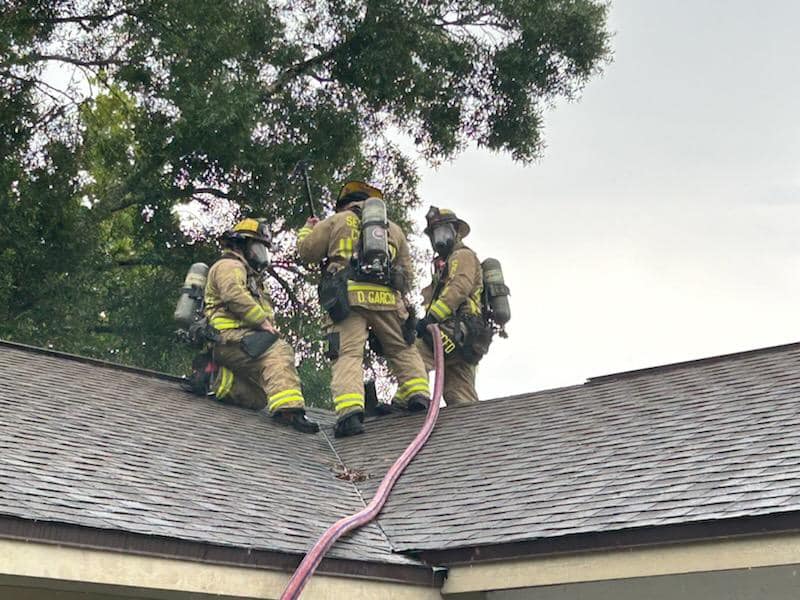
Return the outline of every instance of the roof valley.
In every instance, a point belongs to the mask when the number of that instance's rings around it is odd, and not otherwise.
[[[321,428],[319,433],[323,436],[323,437],[336,458],[340,467],[346,471],[350,469],[344,461],[325,431]],[[387,534],[380,522],[379,514],[373,522],[384,539],[391,552],[398,553],[398,551]],[[348,481],[359,498],[365,508],[368,504],[355,481]]]

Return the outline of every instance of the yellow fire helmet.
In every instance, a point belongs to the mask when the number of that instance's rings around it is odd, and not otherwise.
[[[223,233],[223,239],[241,240],[250,239],[255,239],[261,241],[270,246],[272,239],[271,232],[267,224],[265,219],[246,218],[238,222],[229,230]]]
[[[338,209],[342,206],[351,202],[356,201],[364,200],[371,197],[375,197],[383,199],[383,192],[378,188],[359,180],[352,180],[345,183],[341,189],[338,195],[335,208]]]
[[[469,225],[464,221],[458,218],[453,210],[431,206],[426,216],[427,226],[423,233],[430,234],[431,230],[437,225],[444,223],[453,223],[456,229],[458,236],[462,239],[468,236],[471,230]]]

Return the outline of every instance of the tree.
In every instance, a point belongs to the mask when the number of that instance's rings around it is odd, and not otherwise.
[[[541,111],[558,97],[573,98],[610,56],[605,3],[594,0],[338,1],[332,2],[243,0],[10,0],[0,19],[0,118],[0,206],[5,210],[0,232],[0,291],[7,314],[0,328],[2,336],[171,371],[184,367],[189,354],[175,345],[170,319],[174,294],[189,263],[214,256],[208,240],[237,215],[267,216],[288,245],[306,213],[303,196],[288,177],[297,160],[310,160],[312,190],[328,207],[343,178],[354,175],[382,183],[394,218],[402,223],[417,202],[415,162],[392,141],[398,133],[411,138],[422,157],[433,162],[454,156],[470,142],[529,162],[541,152]],[[294,309],[287,326],[306,340],[309,332],[302,318],[314,300],[300,284],[309,274],[293,269],[289,255],[275,270],[284,307]],[[223,216],[216,228],[186,232],[174,210],[188,205]]]

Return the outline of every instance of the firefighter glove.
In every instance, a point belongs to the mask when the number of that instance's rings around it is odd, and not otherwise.
[[[436,321],[427,315],[421,319],[417,323],[416,328],[417,336],[421,338],[425,335],[428,325]]]

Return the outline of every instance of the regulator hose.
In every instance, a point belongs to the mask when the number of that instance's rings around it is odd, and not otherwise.
[[[397,480],[411,461],[425,444],[433,430],[439,414],[439,408],[444,382],[444,359],[441,341],[441,335],[437,325],[431,324],[428,329],[432,336],[434,357],[435,377],[433,393],[423,426],[410,444],[390,468],[381,482],[373,498],[366,507],[354,514],[340,519],[325,532],[306,555],[292,576],[279,600],[297,600],[326,553],[341,536],[372,521],[380,512]]]

